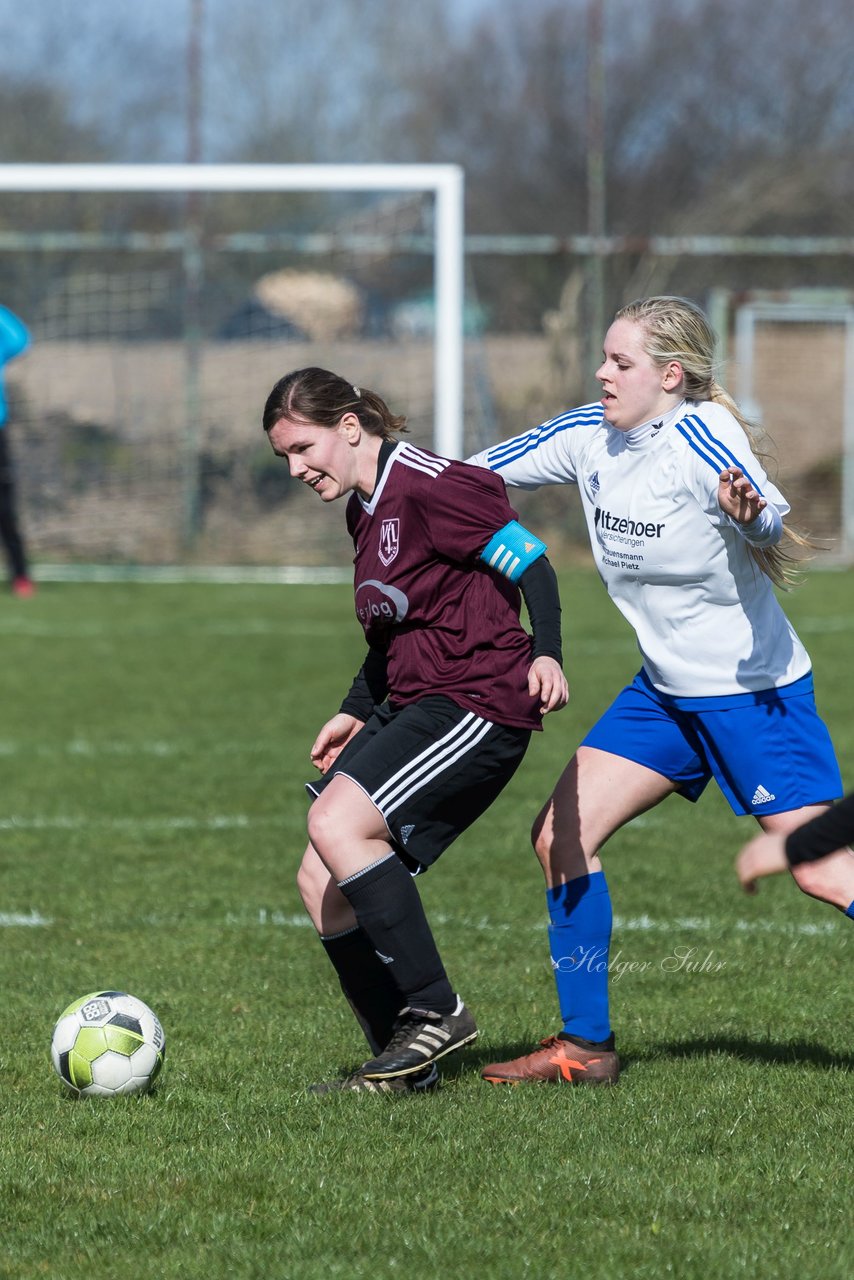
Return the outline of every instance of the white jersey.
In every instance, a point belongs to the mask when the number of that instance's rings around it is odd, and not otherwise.
[[[603,405],[595,403],[568,411],[535,429],[467,459],[500,474],[508,486],[533,489],[545,484],[574,483],[578,486],[596,565],[612,599],[635,631],[647,675],[657,690],[681,700],[726,696],[788,685],[810,671],[809,657],[778,602],[772,584],[750,555],[744,529],[721,510],[718,501],[718,474],[729,465],[737,465],[768,501],[770,516],[787,514],[789,507],[756,458],[741,426],[723,406],[710,402],[684,402],[663,418],[623,432],[605,422]]]

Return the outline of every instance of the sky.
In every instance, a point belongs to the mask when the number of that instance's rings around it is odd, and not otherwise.
[[[187,63],[192,15],[201,11],[203,63],[203,159],[221,159],[231,131],[238,138],[258,111],[258,98],[271,87],[259,85],[255,102],[250,75],[236,75],[233,62],[219,55],[225,43],[232,58],[237,44],[245,42],[247,63],[251,58],[252,41],[265,41],[265,24],[274,32],[287,28],[288,0],[246,0],[239,6],[230,0],[31,0],[23,7],[18,0],[0,0],[0,74],[10,83],[35,75],[59,86],[67,95],[77,124],[94,127],[108,123],[119,107],[129,110],[128,147],[149,152],[133,159],[170,160],[186,159]],[[324,68],[329,53],[322,47],[323,31],[305,0],[290,0],[302,42],[318,31],[318,46],[306,54]],[[472,21],[486,8],[504,0],[441,0],[450,19],[463,25]],[[151,83],[169,86],[160,96],[171,96],[159,123],[150,118]],[[324,0],[323,19],[349,8],[358,15],[365,0]],[[269,24],[257,21],[256,14],[269,11]],[[391,0],[404,6],[418,0]]]

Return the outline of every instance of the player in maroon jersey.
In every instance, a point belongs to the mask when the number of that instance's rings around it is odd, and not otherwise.
[[[354,1075],[317,1089],[346,1088],[372,1092],[426,1091],[438,1082],[436,1059],[476,1038],[476,1022],[449,982],[412,877],[430,866],[457,836],[484,812],[511,778],[544,714],[565,706],[569,692],[561,667],[560,608],[556,581],[542,542],[519,524],[498,476],[397,439],[405,424],[379,396],[321,368],[296,370],[277,382],[266,402],[262,423],[276,454],[287,459],[292,473],[328,503],[348,493],[347,524],[355,545],[355,607],[369,645],[367,657],[339,711],[321,728],[310,754],[323,776],[306,787],[314,798],[308,816],[309,843],[297,878],[301,896],[374,1054]],[[533,640],[520,623],[520,590],[530,617]]]

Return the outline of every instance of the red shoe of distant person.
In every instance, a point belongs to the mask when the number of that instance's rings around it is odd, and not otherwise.
[[[22,576],[14,579],[12,583],[12,593],[16,596],[23,598],[28,598],[33,596],[36,590],[35,583],[28,577]]]

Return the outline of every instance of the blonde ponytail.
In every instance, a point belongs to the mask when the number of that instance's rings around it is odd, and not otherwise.
[[[789,590],[802,580],[801,565],[817,548],[810,538],[792,525],[784,521],[781,542],[772,547],[758,548],[748,544],[749,553],[759,567],[779,589]],[[757,424],[747,418],[727,391],[716,380],[712,378],[707,399],[724,407],[739,423],[748,439],[752,451],[768,474],[776,460],[763,446],[763,433]]]

